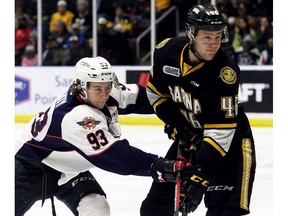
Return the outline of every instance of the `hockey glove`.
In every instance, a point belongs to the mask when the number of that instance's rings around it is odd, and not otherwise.
[[[189,167],[192,166],[191,164],[187,162],[187,160],[183,157],[181,156],[177,158],[179,159],[174,160],[170,160],[162,158],[161,157],[155,160],[151,167],[151,175],[153,179],[157,182],[175,182],[176,178],[176,173]]]
[[[203,171],[199,166],[194,166],[182,171],[181,174],[181,196],[180,207],[180,211],[185,213],[194,212],[197,208],[200,203],[201,203],[203,196],[206,191],[209,184],[209,178]]]
[[[196,129],[189,125],[185,122],[183,122],[187,120],[183,120],[181,123],[178,119],[178,121],[174,121],[165,125],[164,130],[164,132],[168,134],[169,139],[175,140],[179,139],[179,144],[184,147],[184,149],[188,150],[196,148],[197,145],[202,141],[203,137],[203,130],[201,129]]]

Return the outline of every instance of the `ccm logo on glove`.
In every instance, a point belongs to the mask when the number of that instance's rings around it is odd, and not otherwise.
[[[209,185],[209,181],[206,180],[197,175],[193,174],[190,179],[191,180],[197,183],[199,183],[203,185],[205,187],[207,187]]]

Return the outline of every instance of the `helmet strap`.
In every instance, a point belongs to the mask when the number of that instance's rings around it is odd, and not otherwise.
[[[195,47],[194,43],[193,43],[189,45],[189,48],[199,61],[202,62],[207,61],[201,57],[197,52],[195,48]]]
[[[189,48],[199,61],[202,62],[206,61],[205,59],[200,56],[196,50],[195,45],[195,36],[197,35],[198,29],[194,28],[194,27],[192,28],[187,25],[186,27],[187,31],[186,29],[186,34],[190,41],[191,41],[193,42],[189,44]]]
[[[190,40],[192,40],[192,43],[189,44],[189,48],[199,61],[202,62],[206,61],[205,59],[200,56],[196,50],[195,45],[195,36],[197,35],[192,35],[191,33],[191,37]]]

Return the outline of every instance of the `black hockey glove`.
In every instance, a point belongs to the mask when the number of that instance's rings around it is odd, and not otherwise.
[[[202,141],[203,137],[203,130],[201,129],[196,129],[191,127],[185,120],[179,121],[181,120],[174,120],[176,121],[171,121],[171,123],[166,124],[164,128],[164,132],[168,134],[169,139],[175,140],[179,139],[179,144],[185,148],[183,149],[189,150],[194,148]]]
[[[181,193],[180,208],[180,212],[190,213],[195,211],[200,203],[201,203],[203,196],[206,191],[209,184],[209,178],[203,171],[199,166],[192,166],[188,169],[186,169],[181,172]]]
[[[176,180],[176,173],[184,169],[192,166],[191,164],[187,162],[187,160],[183,157],[181,156],[177,158],[179,159],[174,160],[170,160],[162,158],[161,157],[155,160],[151,167],[151,175],[153,179],[157,182],[175,182]]]

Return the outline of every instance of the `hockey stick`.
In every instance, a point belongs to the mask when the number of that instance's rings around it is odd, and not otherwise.
[[[181,179],[181,175],[179,171],[176,176],[175,191],[175,197],[174,201],[175,201],[174,207],[175,205],[174,212],[174,216],[179,216],[180,203],[180,199]],[[182,216],[188,216],[189,212],[189,202],[186,202],[185,197],[184,198],[182,202],[183,203],[182,208]],[[195,150],[195,146],[192,145],[189,152],[190,152],[188,160],[188,162],[192,163],[192,159],[193,151]],[[181,145],[180,142],[178,142],[177,147],[177,158],[182,155],[181,149],[180,146]]]
[[[190,211],[189,212],[190,207],[189,209],[189,203],[190,205],[189,201],[186,200],[186,197],[184,197],[181,205],[182,209],[182,216],[188,216],[188,215]],[[192,160],[193,148],[191,148],[189,152],[189,155],[188,162],[192,164]]]
[[[180,197],[181,181],[181,175],[179,171],[176,176],[175,190],[174,207],[174,216],[179,216],[180,201]],[[180,144],[178,140],[177,147],[177,159],[181,154]]]

